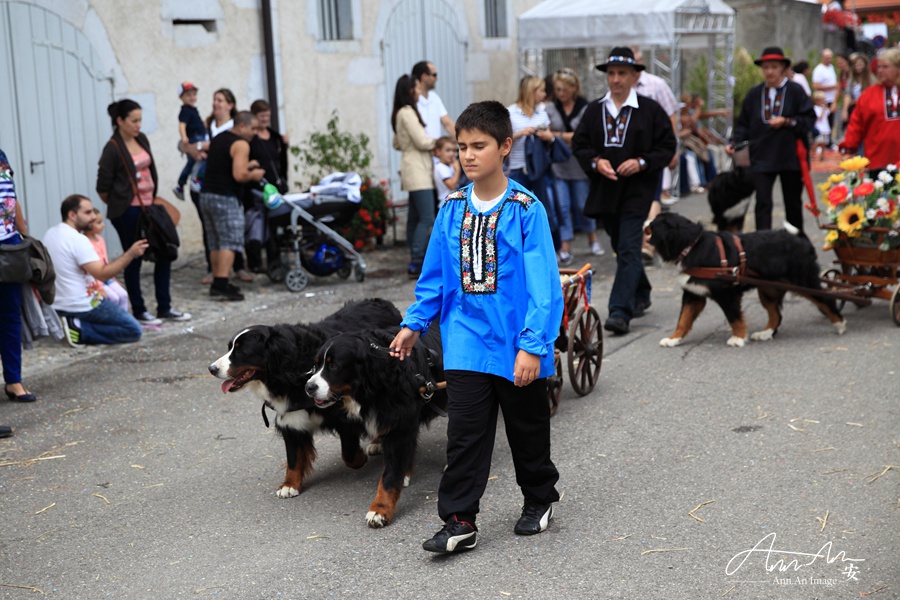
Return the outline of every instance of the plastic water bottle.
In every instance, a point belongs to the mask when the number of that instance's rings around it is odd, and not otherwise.
[[[276,186],[270,183],[266,182],[263,187],[263,195],[264,203],[267,209],[273,210],[279,207],[284,203],[284,199],[276,187]]]

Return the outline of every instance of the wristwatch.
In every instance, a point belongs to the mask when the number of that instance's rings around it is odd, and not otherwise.
[[[645,160],[643,158],[639,157],[637,160],[641,171],[645,170],[647,168],[647,164]]]
[[[202,142],[197,142],[196,147],[198,151],[202,151]]]

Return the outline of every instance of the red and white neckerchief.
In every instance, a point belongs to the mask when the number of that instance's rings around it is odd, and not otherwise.
[[[786,77],[779,87],[775,89],[774,97],[770,97],[770,93],[771,88],[764,86],[762,92],[763,120],[767,122],[772,118],[776,116],[781,116],[783,112],[786,87]]]
[[[885,87],[885,120],[893,120],[900,119],[900,98],[898,98],[898,86],[894,86],[890,88]]]

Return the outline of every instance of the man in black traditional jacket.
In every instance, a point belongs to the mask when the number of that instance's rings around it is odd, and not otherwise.
[[[659,104],[649,98],[637,95],[632,89],[644,67],[635,61],[633,52],[628,48],[621,47],[612,49],[606,63],[595,67],[607,75],[609,91],[604,97],[588,106],[572,140],[573,152],[590,180],[590,191],[584,210],[586,216],[601,219],[616,253],[617,269],[608,304],[609,316],[603,328],[619,335],[629,333],[631,319],[642,316],[650,304],[651,285],[645,273],[641,254],[644,221],[652,203],[661,170],[668,165],[676,151],[676,141],[669,117]]]
[[[771,229],[773,204],[772,192],[776,176],[780,179],[787,221],[802,232],[803,226],[802,201],[801,197],[803,185],[798,147],[798,141],[802,144],[804,155],[808,148],[808,137],[813,128],[816,118],[812,101],[801,86],[785,77],[785,73],[791,62],[779,47],[767,47],[754,63],[761,67],[766,81],[751,88],[744,99],[741,112],[734,127],[732,139],[736,142],[749,141],[750,168],[756,189],[755,217],[757,230]],[[725,152],[733,153],[733,145],[728,145]]]

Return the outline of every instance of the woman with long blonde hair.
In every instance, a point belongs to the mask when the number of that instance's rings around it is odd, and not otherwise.
[[[534,136],[543,142],[552,142],[554,138],[549,128],[550,120],[543,103],[547,95],[545,82],[542,78],[535,76],[525,76],[520,81],[517,101],[508,107],[513,131],[513,144],[508,161],[509,177],[532,191],[546,208],[556,251],[560,249],[559,226],[555,208],[552,201],[552,195],[547,185],[547,178],[542,175],[537,177],[526,172],[525,142],[528,136]]]

